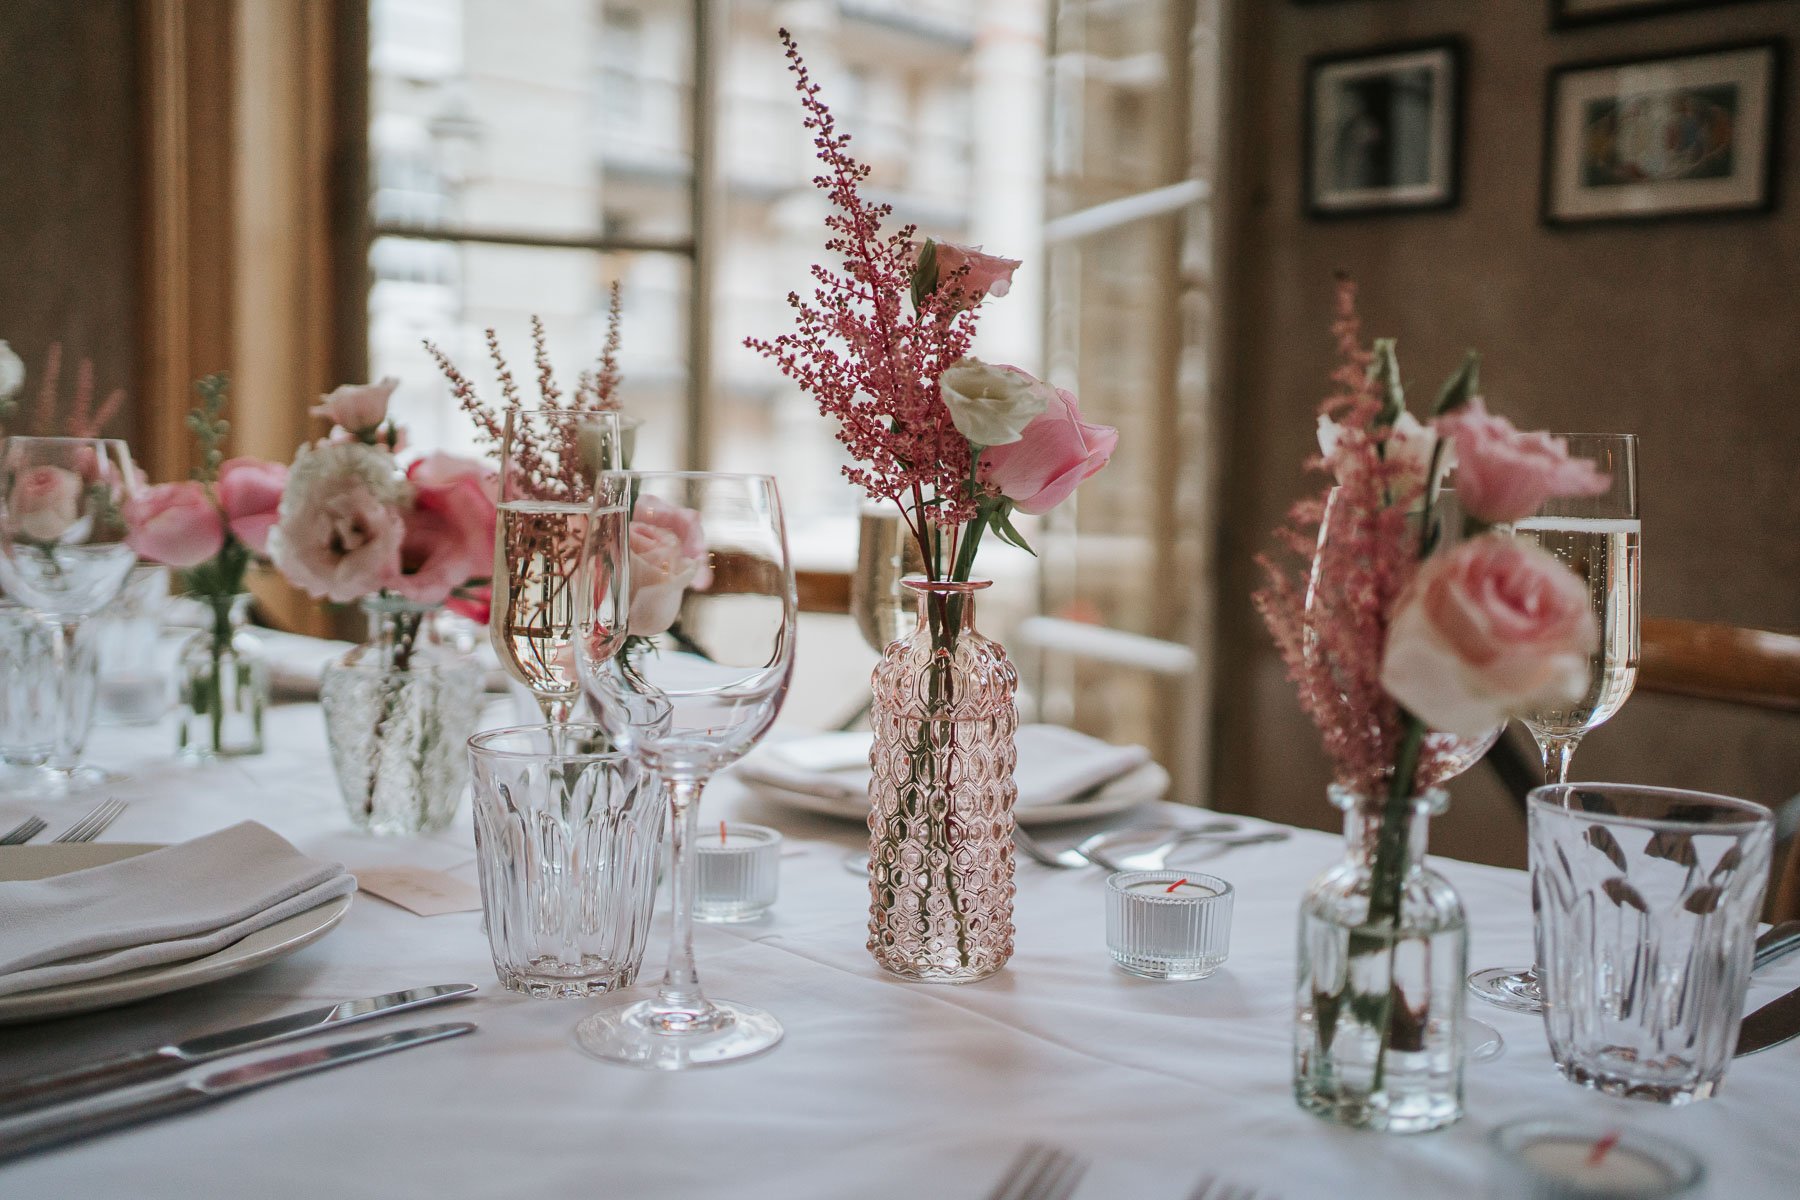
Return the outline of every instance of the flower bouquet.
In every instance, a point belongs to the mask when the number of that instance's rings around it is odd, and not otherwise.
[[[1300,562],[1286,567],[1264,556],[1266,586],[1254,597],[1334,767],[1333,801],[1346,813],[1347,859],[1315,883],[1302,901],[1294,1082],[1301,1106],[1346,1123],[1402,1132],[1438,1128],[1461,1116],[1461,1044],[1466,936],[1462,905],[1448,883],[1423,865],[1426,819],[1444,806],[1440,783],[1471,763],[1509,716],[1547,701],[1580,695],[1598,632],[1582,582],[1554,556],[1511,536],[1508,523],[1532,514],[1549,497],[1603,491],[1606,479],[1545,433],[1522,433],[1484,409],[1474,353],[1442,388],[1428,423],[1408,413],[1392,340],[1361,346],[1352,284],[1340,283],[1336,326],[1341,361],[1320,414],[1320,456],[1308,463],[1336,481],[1298,506],[1280,537]],[[1454,494],[1440,485],[1452,462],[1460,485]]]
[[[187,642],[179,656],[177,751],[186,757],[202,759],[258,754],[263,750],[263,717],[269,692],[268,673],[258,642],[245,630],[250,600],[244,581],[250,565],[264,558],[288,473],[284,465],[248,457],[224,459],[221,448],[230,426],[223,416],[227,398],[227,380],[217,373],[197,383],[201,401],[186,421],[201,449],[201,459],[190,480],[149,487],[125,504],[123,512],[130,530],[127,542],[140,557],[176,569],[182,591],[210,609],[210,624]]]
[[[1028,550],[1011,514],[1047,512],[1107,463],[1117,443],[1115,430],[1083,422],[1075,396],[1014,367],[984,363],[970,355],[981,303],[1006,294],[1019,262],[958,245],[915,238],[913,226],[883,233],[890,206],[868,202],[859,191],[870,170],[855,159],[786,30],[781,35],[823,170],[814,180],[831,202],[826,250],[842,258],[841,269],[815,264],[812,300],[789,294],[796,328],[771,340],[747,339],[838,422],[837,437],[856,461],[843,472],[874,501],[896,504],[925,566],[925,579],[912,581],[920,616],[914,636],[889,645],[874,673],[870,951],[883,967],[906,978],[947,982],[976,980],[1002,968],[1012,949],[1012,822],[1016,675],[1001,647],[974,628],[974,561],[984,532]]]
[[[475,729],[483,692],[480,666],[468,658],[444,653],[419,637],[429,615],[455,598],[476,603],[489,575],[496,518],[494,474],[479,462],[439,453],[424,455],[402,470],[395,454],[403,436],[386,414],[397,381],[339,387],[312,411],[335,424],[331,436],[299,449],[268,542],[269,557],[288,580],[317,598],[337,603],[359,602],[370,617],[370,640],[326,667],[320,685],[333,763],[354,824],[381,834],[439,830],[453,818],[467,777],[465,742]]]

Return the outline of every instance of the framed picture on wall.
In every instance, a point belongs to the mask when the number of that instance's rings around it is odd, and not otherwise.
[[[1454,39],[1376,48],[1312,58],[1307,64],[1303,172],[1306,210],[1317,218],[1441,209],[1455,205],[1458,195],[1464,52],[1461,42]]]
[[[1548,76],[1543,181],[1543,219],[1552,225],[1765,211],[1773,207],[1781,42],[1773,41],[1700,49],[1671,56],[1564,65],[1553,68]]]
[[[1719,7],[1723,5],[1742,2],[1742,0],[1550,0],[1552,28],[1568,28],[1603,22],[1638,18],[1696,9]]]

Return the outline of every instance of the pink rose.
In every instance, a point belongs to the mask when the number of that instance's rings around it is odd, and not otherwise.
[[[711,585],[711,575],[699,513],[646,495],[638,499],[629,528],[630,572],[630,609],[627,632],[634,636],[653,636],[667,630],[678,617],[682,601],[688,589],[703,590]]]
[[[280,502],[287,483],[288,471],[287,465],[249,457],[238,457],[226,461],[221,465],[216,486],[217,498],[231,534],[257,554],[265,554],[269,532],[277,521]]]
[[[127,526],[126,544],[142,558],[177,568],[192,568],[216,556],[225,543],[225,521],[203,484],[194,480],[153,486],[127,500],[122,509]]]
[[[1483,400],[1477,396],[1465,407],[1437,420],[1441,433],[1454,441],[1457,465],[1454,486],[1465,513],[1487,524],[1509,523],[1534,515],[1551,498],[1600,495],[1610,487],[1610,479],[1587,460],[1569,458],[1565,442],[1544,432],[1520,432],[1506,418],[1487,414]]]
[[[8,520],[14,537],[45,543],[57,542],[80,518],[83,483],[81,476],[74,471],[51,465],[40,465],[26,469],[16,477],[7,500]]]
[[[453,594],[444,602],[447,609],[481,625],[487,625],[490,618],[492,598],[492,588],[488,583],[464,588],[460,594]]]
[[[989,296],[1002,297],[1008,294],[1013,273],[1022,265],[1021,261],[984,253],[981,248],[940,241],[934,242],[936,275],[930,282],[932,292],[945,286],[957,270],[967,267],[966,273],[952,284],[964,308],[973,307]]]
[[[1523,710],[1580,699],[1588,683],[1588,658],[1598,646],[1598,631],[1584,584],[1554,556],[1531,544],[1498,532],[1474,538],[1428,560],[1401,597],[1390,625],[1380,682],[1393,697],[1432,728],[1466,738],[1479,737]]]
[[[486,579],[492,570],[497,512],[490,490],[492,477],[480,463],[435,453],[413,464],[407,473],[414,490],[413,508],[404,517],[405,531],[398,568],[388,586],[409,599],[424,604],[445,604],[453,591],[476,579]]]
[[[1027,514],[1042,515],[1068,498],[1079,484],[1105,467],[1117,445],[1118,435],[1115,428],[1084,423],[1074,394],[1058,387],[1046,410],[1025,425],[1017,442],[987,448],[980,461],[980,478]]]
[[[387,377],[377,383],[361,385],[341,385],[328,395],[321,397],[321,404],[310,411],[313,415],[327,418],[345,430],[360,437],[373,432],[386,421],[390,399],[399,382],[397,378]]]

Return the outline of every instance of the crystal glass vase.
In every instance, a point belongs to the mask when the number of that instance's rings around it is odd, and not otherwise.
[[[414,834],[445,829],[457,811],[468,778],[467,740],[475,731],[484,693],[481,667],[474,661],[447,653],[420,635],[424,621],[434,608],[388,597],[372,597],[362,602],[370,621],[369,641],[326,666],[321,679],[321,700],[334,767],[353,825],[377,834]]]
[[[179,705],[176,748],[183,757],[199,760],[254,755],[263,752],[263,719],[269,696],[268,670],[259,640],[246,629],[250,595],[200,597],[212,612],[211,626],[196,632],[181,649],[177,667]]]
[[[988,582],[936,583],[908,580],[917,602],[918,621],[911,635],[888,646],[873,674],[870,885],[871,899],[868,949],[883,968],[906,979],[962,984],[989,976],[1004,967],[1013,952],[1013,824],[1017,674],[1000,645],[974,629],[975,593]]]
[[[1463,1019],[1467,932],[1462,902],[1448,881],[1424,865],[1429,818],[1443,810],[1447,794],[1436,788],[1412,799],[1405,829],[1385,831],[1384,802],[1334,784],[1330,798],[1345,814],[1346,858],[1315,881],[1302,898],[1298,950],[1297,1010],[1294,1034],[1294,1085],[1297,1102],[1310,1112],[1347,1125],[1397,1133],[1423,1132],[1454,1123],[1463,1114]],[[1391,838],[1400,876],[1398,913],[1382,913],[1375,902],[1377,861],[1384,834]]]

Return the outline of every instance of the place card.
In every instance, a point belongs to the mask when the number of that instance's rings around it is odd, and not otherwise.
[[[482,910],[482,901],[478,887],[443,872],[412,866],[391,866],[357,869],[354,873],[360,890],[373,895],[421,916],[429,916]]]

